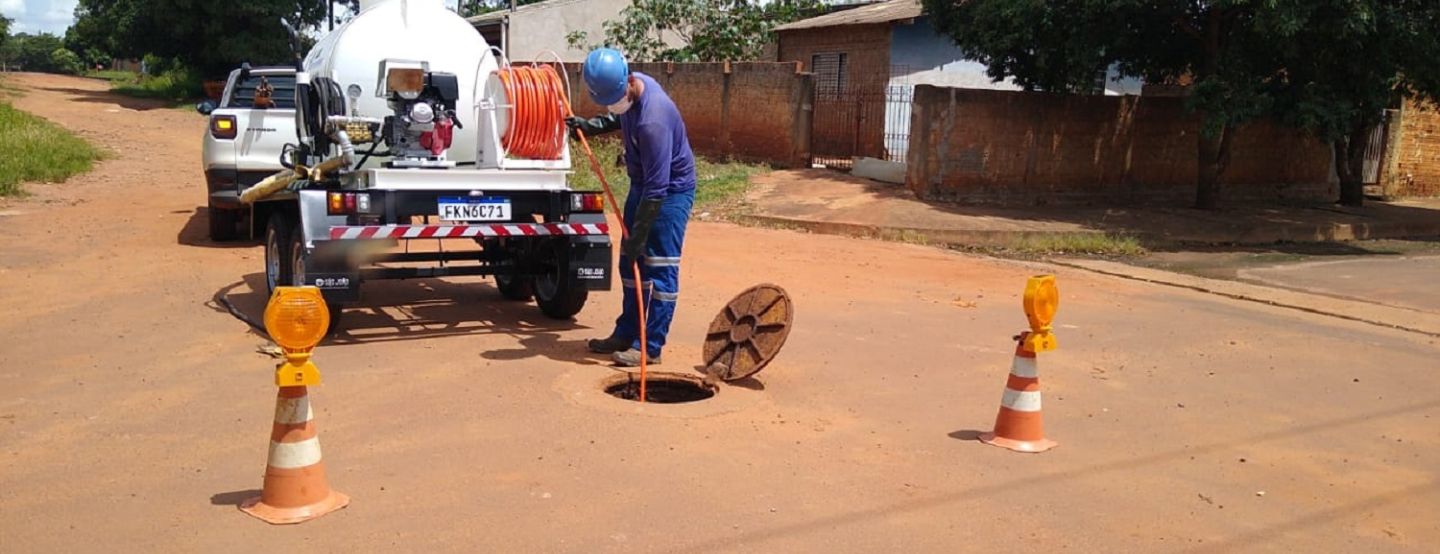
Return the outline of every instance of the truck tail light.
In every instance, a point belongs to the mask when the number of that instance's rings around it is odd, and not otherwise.
[[[571,212],[596,213],[603,212],[605,207],[603,195],[597,193],[579,193],[571,195]]]
[[[327,193],[327,210],[329,215],[343,215],[368,213],[371,205],[369,195],[364,193],[338,192]]]
[[[210,120],[210,131],[213,137],[217,139],[234,139],[237,135],[237,122],[235,116],[231,115],[213,115]]]

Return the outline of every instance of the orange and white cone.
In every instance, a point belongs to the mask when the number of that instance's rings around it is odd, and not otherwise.
[[[1020,452],[1039,453],[1055,447],[1058,443],[1044,438],[1040,387],[1038,376],[1038,366],[1035,352],[1028,350],[1025,345],[1026,336],[1022,334],[1014,358],[993,432],[981,434],[979,438],[982,442]]]
[[[331,490],[328,485],[316,428],[305,385],[279,388],[267,464],[261,496],[247,500],[240,505],[240,510],[272,524],[291,524],[304,522],[345,507],[350,502],[348,496]]]

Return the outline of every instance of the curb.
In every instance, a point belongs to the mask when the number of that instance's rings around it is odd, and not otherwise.
[[[866,238],[899,239],[915,236],[923,238],[925,243],[949,246],[1004,247],[1016,239],[1049,236],[1070,236],[1086,234],[1107,235],[1113,234],[1135,237],[1149,247],[1177,245],[1262,245],[1280,243],[1314,243],[1362,240],[1440,237],[1440,220],[1373,223],[1349,223],[1330,225],[1287,225],[1267,228],[1255,227],[1231,231],[1203,231],[1187,236],[1168,236],[1152,232],[1108,231],[1093,229],[1070,231],[1026,231],[971,229],[946,229],[895,227],[839,222],[820,221],[767,215],[749,214],[734,217],[737,221],[799,229],[815,233]]]
[[[740,222],[799,229],[814,233],[864,238],[891,239],[904,240],[908,237],[921,237],[924,243],[947,246],[967,246],[1002,247],[1019,238],[1046,236],[1070,236],[1083,234],[1106,235],[1105,231],[1089,230],[1057,232],[1053,231],[1023,231],[940,229],[893,227],[848,223],[818,221],[754,214],[735,217]]]
[[[1186,289],[1241,300],[1290,309],[1436,337],[1440,337],[1440,314],[1380,305],[1367,302],[1268,287],[1233,281],[1219,280],[1132,266],[1111,261],[1071,259],[1053,259],[1050,263],[1104,275]]]

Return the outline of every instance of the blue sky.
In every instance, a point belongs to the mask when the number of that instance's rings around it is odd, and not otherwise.
[[[12,33],[34,33],[47,32],[61,36],[73,21],[73,12],[78,0],[0,0],[0,14],[15,21],[11,29]],[[457,0],[444,0],[447,5],[453,7]]]
[[[62,35],[72,22],[74,9],[78,0],[0,0],[0,14],[13,20],[11,33],[32,33],[46,32]]]

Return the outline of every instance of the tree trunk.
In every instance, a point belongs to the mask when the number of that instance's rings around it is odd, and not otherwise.
[[[1195,208],[1205,210],[1215,210],[1220,208],[1221,185],[1220,178],[1228,164],[1231,139],[1231,128],[1227,125],[1214,137],[1206,136],[1202,131],[1197,138],[1198,151],[1197,162],[1197,191]]]
[[[1334,145],[1337,173],[1340,180],[1340,205],[1359,207],[1364,205],[1364,166],[1365,156],[1373,126],[1366,125],[1353,130],[1348,137],[1335,140]]]

